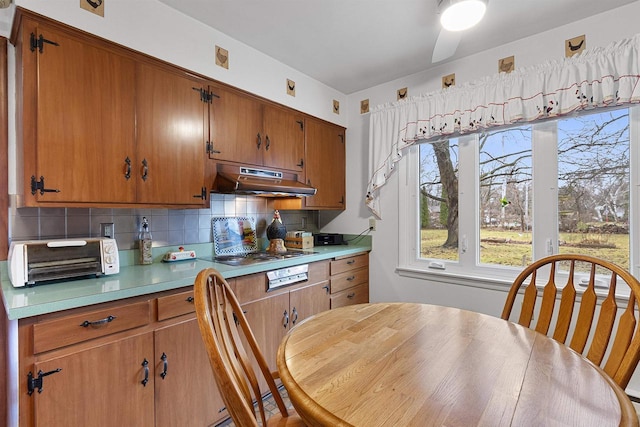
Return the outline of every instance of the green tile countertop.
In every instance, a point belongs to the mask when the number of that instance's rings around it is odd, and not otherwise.
[[[169,290],[192,285],[198,272],[206,268],[213,267],[220,271],[225,278],[230,278],[282,268],[295,265],[351,255],[371,250],[371,238],[366,235],[364,239],[357,239],[348,245],[315,247],[308,250],[316,252],[305,257],[263,262],[242,266],[232,266],[205,260],[213,254],[212,244],[201,245],[184,245],[186,250],[197,246],[196,253],[201,259],[166,263],[161,261],[163,254],[173,248],[154,248],[154,263],[150,265],[132,265],[137,251],[120,251],[120,273],[112,275],[38,285],[30,287],[13,287],[9,279],[7,261],[0,262],[0,280],[2,299],[8,319],[14,320],[79,307],[117,300]]]

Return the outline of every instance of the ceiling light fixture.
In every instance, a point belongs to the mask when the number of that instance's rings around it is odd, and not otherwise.
[[[486,9],[486,0],[443,0],[441,4],[445,8],[441,15],[440,20],[442,27],[449,31],[462,31],[472,27],[478,23],[484,16]]]

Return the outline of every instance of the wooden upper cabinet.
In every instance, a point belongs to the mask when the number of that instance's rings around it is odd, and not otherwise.
[[[263,162],[264,166],[294,171],[299,172],[303,172],[304,160],[304,116],[296,112],[273,106],[265,105],[263,111],[264,135],[264,143]]]
[[[134,202],[136,194],[135,179],[126,179],[127,158],[133,159],[135,140],[134,81],[135,61],[82,41],[56,29],[30,22],[23,27],[20,53],[25,64],[22,78],[23,92],[24,166],[25,196],[35,202]],[[45,190],[56,190],[31,193],[31,176],[39,183],[43,177]],[[32,42],[38,44],[32,49]]]
[[[262,104],[256,99],[231,90],[224,89],[220,87],[211,87],[210,91],[214,94],[210,107],[209,125],[210,129],[210,142],[209,157],[216,160],[229,161],[252,165],[260,165],[262,158]]]
[[[316,195],[304,198],[304,204],[306,208],[317,209],[345,209],[345,169],[346,165],[345,156],[345,129],[339,126],[313,119],[307,119],[306,124],[305,158],[306,162],[306,182],[317,189]]]
[[[213,94],[209,120],[210,126],[210,142],[209,157],[214,160],[234,162],[246,165],[250,165],[301,172],[304,164],[304,116],[299,113],[269,104],[257,98],[237,91],[215,86],[210,88]]]
[[[136,72],[137,162],[134,168],[138,182],[138,202],[187,205],[205,202],[202,198],[198,199],[204,186],[206,137],[206,116],[208,109],[208,102],[201,99],[201,90],[206,92],[207,86],[200,81],[153,65],[138,63]]]

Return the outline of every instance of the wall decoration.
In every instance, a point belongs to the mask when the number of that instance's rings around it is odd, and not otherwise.
[[[228,50],[225,49],[216,45],[215,48],[215,64],[223,68],[228,69],[229,67],[229,55]]]
[[[295,96],[295,83],[293,80],[287,79],[287,85],[286,92],[288,95],[296,97]]]
[[[455,85],[455,73],[453,73],[442,77],[442,88],[446,89],[447,88]]]
[[[408,90],[407,87],[403,87],[405,88],[398,89],[397,92],[397,100],[405,99],[406,98],[408,94]]]
[[[369,111],[369,99],[364,99],[366,100],[362,100],[360,104],[360,112],[361,114],[368,113]]]
[[[571,57],[582,52],[586,47],[586,36],[582,35],[566,40],[565,43],[565,57]]]
[[[498,62],[498,72],[501,73],[501,72],[508,73],[512,72],[515,68],[515,61],[514,56],[511,56],[500,59]]]
[[[86,10],[99,16],[104,18],[104,2],[107,0],[80,0],[80,8]]]
[[[339,101],[335,100],[333,100],[333,112],[336,114],[340,114],[340,108]]]

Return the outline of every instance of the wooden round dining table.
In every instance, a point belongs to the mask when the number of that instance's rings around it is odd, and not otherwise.
[[[628,397],[602,370],[563,344],[525,327],[491,316],[449,307],[412,303],[374,303],[348,306],[323,312],[305,320],[292,329],[281,342],[277,356],[279,374],[294,407],[308,426],[355,426],[364,427],[387,426],[581,426],[638,426],[638,418]]]

